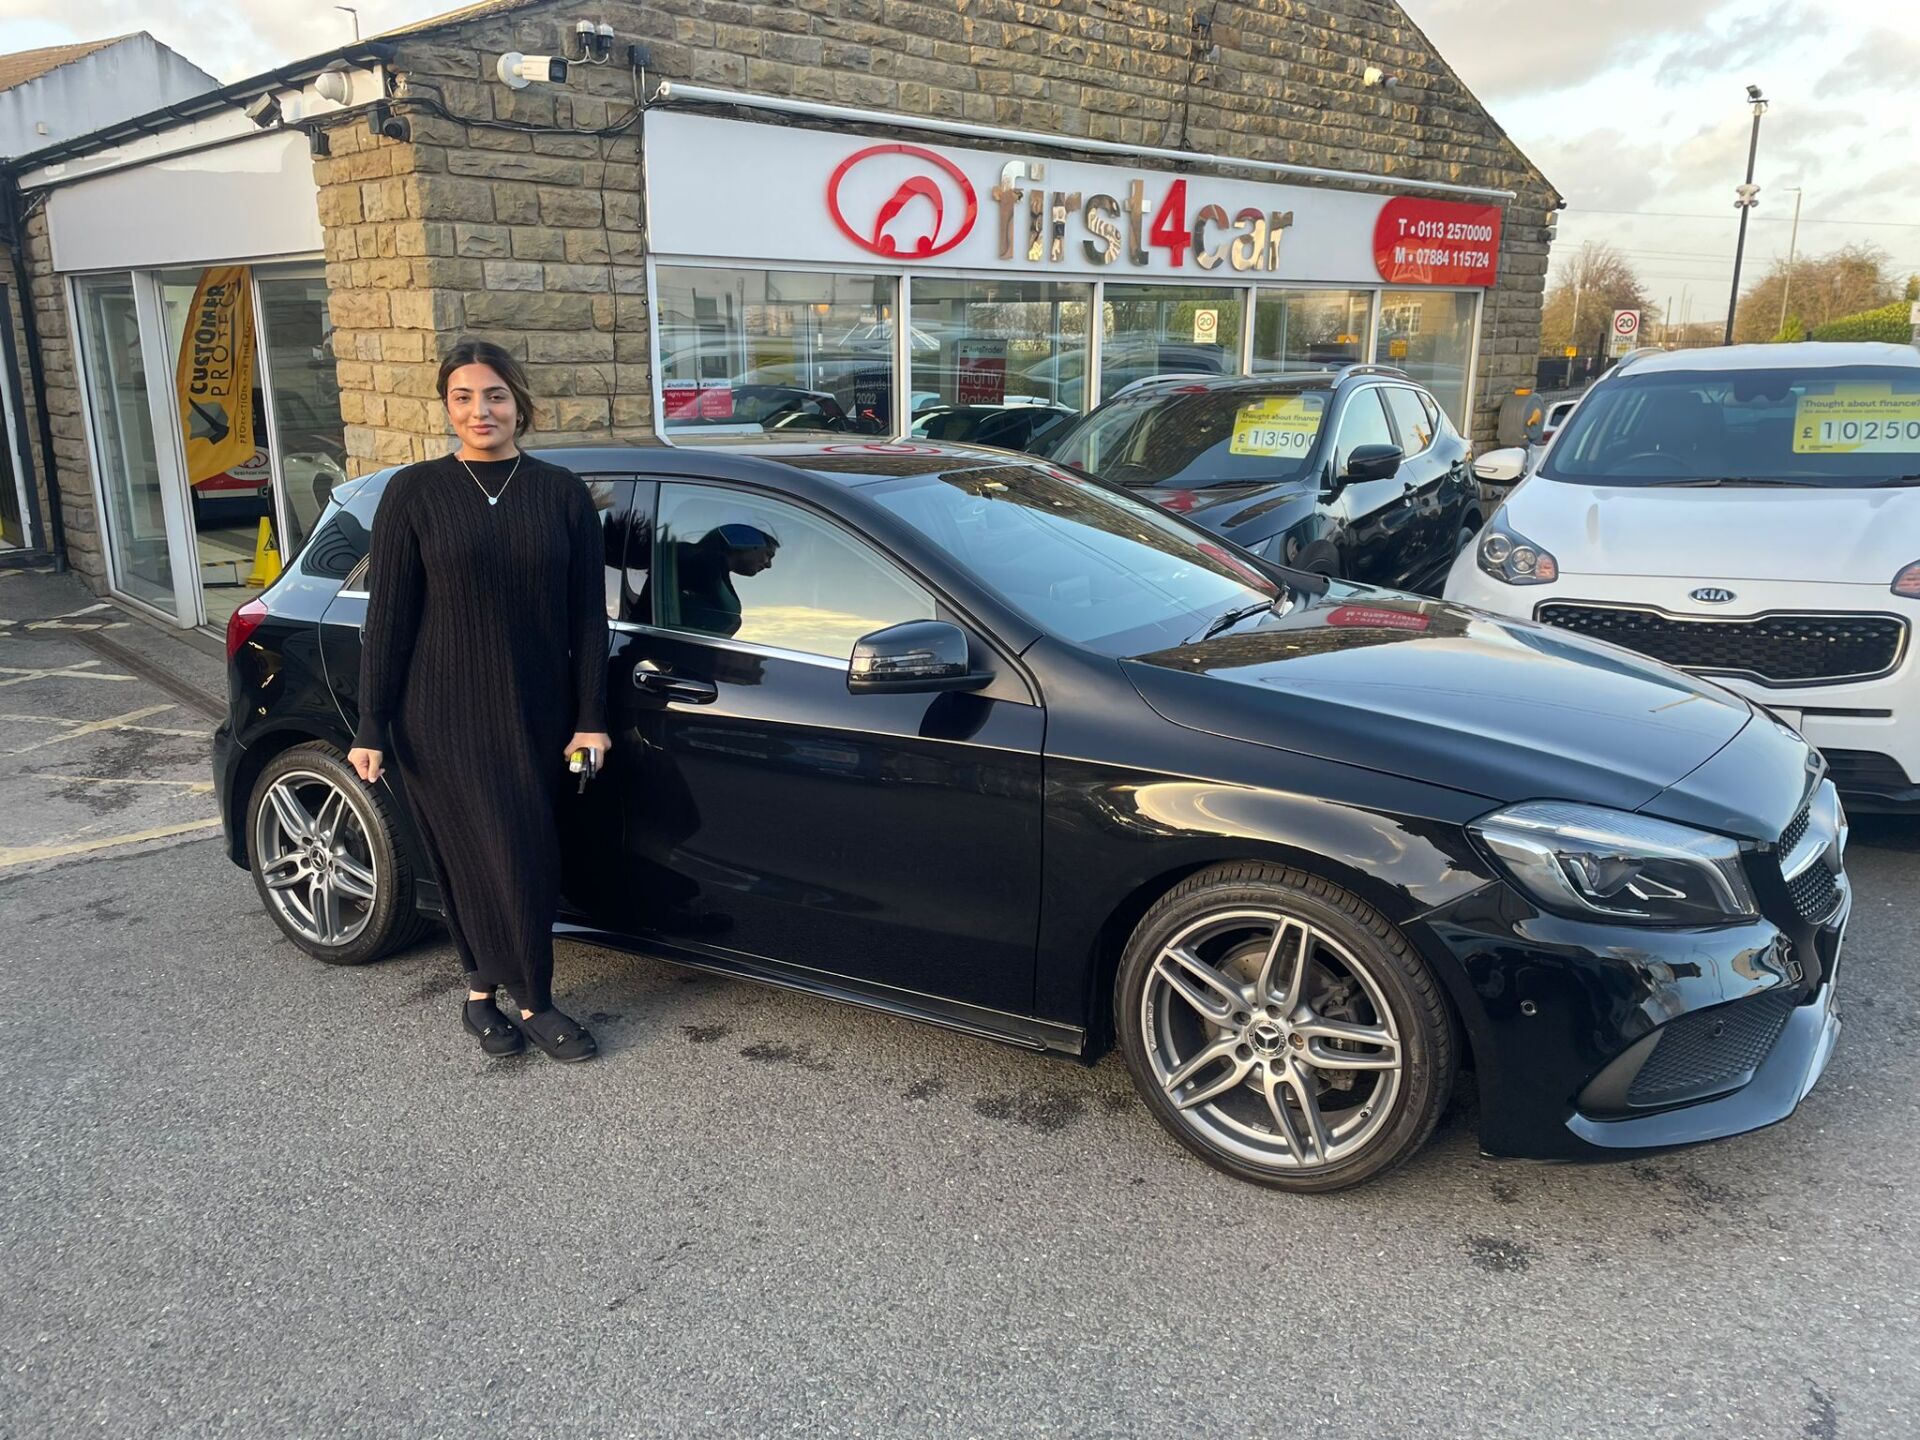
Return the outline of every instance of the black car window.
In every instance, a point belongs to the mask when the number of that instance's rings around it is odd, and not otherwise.
[[[1201,488],[1210,485],[1285,481],[1303,476],[1326,414],[1328,391],[1291,388],[1212,387],[1196,385],[1161,387],[1118,398],[1086,418],[1048,450],[1051,458],[1113,483],[1131,487]]]
[[[1335,474],[1344,474],[1353,450],[1360,445],[1392,445],[1397,443],[1380,400],[1380,387],[1372,386],[1352,395],[1341,417],[1337,443]]]
[[[647,594],[653,625],[845,661],[861,636],[908,620],[936,618],[934,596],[865,544],[829,521],[795,505],[728,487],[670,483],[662,484]]]
[[[298,558],[298,567],[303,574],[317,578],[345,580],[368,554],[371,533],[359,516],[348,510],[339,510],[316,530]]]
[[[1418,392],[1402,386],[1383,387],[1382,393],[1394,420],[1399,436],[1399,443],[1408,457],[1419,454],[1431,445],[1435,432]]]
[[[1624,485],[1725,481],[1830,486],[1871,485],[1920,474],[1920,367],[1885,365],[1782,365],[1774,368],[1623,373],[1596,386],[1567,418],[1540,472],[1549,479]]]
[[[1448,422],[1433,397],[1423,392],[1417,392],[1421,404],[1427,416],[1431,432],[1437,437],[1448,433]]]

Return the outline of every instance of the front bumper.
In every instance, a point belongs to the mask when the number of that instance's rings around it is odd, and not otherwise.
[[[1450,980],[1471,1041],[1479,1081],[1481,1149],[1492,1155],[1553,1160],[1617,1159],[1742,1134],[1786,1119],[1823,1073],[1839,1032],[1834,980],[1851,899],[1842,876],[1840,906],[1819,925],[1779,927],[1766,919],[1710,930],[1660,930],[1596,924],[1544,914],[1503,882],[1491,885],[1407,927]]]
[[[1457,559],[1444,587],[1446,599],[1502,615],[1532,618],[1549,603],[1645,607],[1673,616],[1732,621],[1772,612],[1898,614],[1908,619],[1909,637],[1899,664],[1890,673],[1867,680],[1786,685],[1764,684],[1743,676],[1695,672],[1771,710],[1829,757],[1831,774],[1854,810],[1920,810],[1920,634],[1920,602],[1894,596],[1882,585],[1741,580],[1723,582],[1738,595],[1734,603],[1713,606],[1693,599],[1691,590],[1714,582],[1710,576],[1691,578],[1571,574],[1549,585],[1511,587],[1484,574],[1469,551]]]

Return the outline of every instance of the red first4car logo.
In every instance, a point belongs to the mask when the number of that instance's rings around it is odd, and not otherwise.
[[[973,185],[955,164],[930,149],[906,144],[882,144],[859,150],[838,164],[827,183],[827,206],[836,225],[855,245],[886,258],[925,259],[953,250],[972,231],[979,207]]]

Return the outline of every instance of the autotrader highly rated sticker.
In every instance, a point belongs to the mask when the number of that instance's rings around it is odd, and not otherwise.
[[[1802,454],[1839,453],[1920,453],[1920,393],[1895,393],[1891,384],[1838,386],[1829,394],[1803,394],[1796,406],[1792,450]]]

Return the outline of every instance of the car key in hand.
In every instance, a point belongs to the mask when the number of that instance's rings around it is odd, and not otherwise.
[[[572,751],[568,768],[579,775],[577,793],[584,794],[587,783],[596,775],[596,752],[590,747],[582,747]]]

